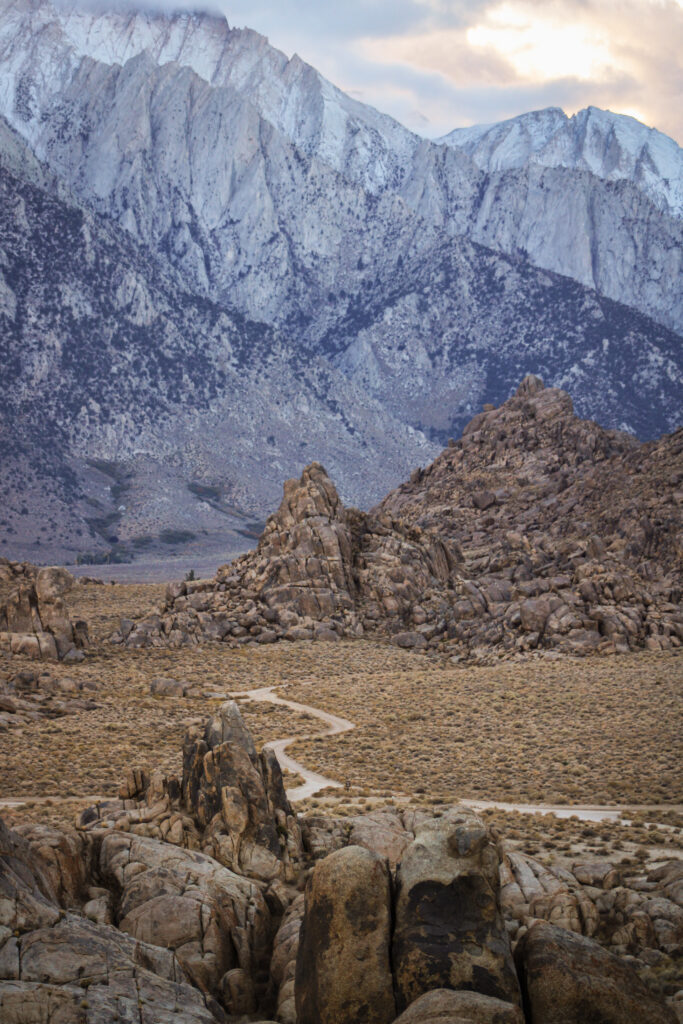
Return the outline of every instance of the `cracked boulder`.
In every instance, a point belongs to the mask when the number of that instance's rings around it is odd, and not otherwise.
[[[395,1008],[390,956],[392,910],[390,873],[385,859],[365,848],[349,846],[330,855],[316,864],[306,890],[305,907],[296,960],[296,1010],[298,1024],[391,1024],[395,1016]]]
[[[100,856],[100,874],[119,895],[116,917],[120,931],[144,943],[172,951],[188,977],[206,996],[214,996],[232,1014],[253,1013],[262,1000],[267,984],[272,928],[271,916],[260,888],[252,882],[234,873],[207,856],[146,838],[113,832],[103,839]]]
[[[221,863],[238,872],[267,882],[280,879],[294,882],[303,853],[299,823],[285,795],[281,771],[274,752],[267,749],[258,754],[235,701],[222,704],[218,714],[211,717],[205,727],[188,731],[183,750],[182,798],[186,809],[193,816],[202,835],[201,848]]]
[[[24,1024],[35,1021],[44,1024],[110,1024],[115,1020],[140,1024],[214,1024],[222,1019],[222,1011],[214,1001],[193,987],[173,952],[140,942],[108,925],[99,925],[60,908],[51,878],[52,872],[42,864],[27,841],[0,823],[0,1020],[5,1024]]]
[[[676,1024],[676,1016],[657,995],[649,991],[631,967],[590,939],[545,922],[536,922],[521,939],[515,950],[515,960],[519,973],[529,1024],[635,1024]]]

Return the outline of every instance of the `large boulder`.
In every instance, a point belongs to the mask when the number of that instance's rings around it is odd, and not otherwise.
[[[69,593],[74,584],[74,577],[65,569],[61,567],[44,567],[37,570],[35,581],[35,590],[39,604],[48,604],[56,601]]]
[[[390,957],[391,914],[391,887],[388,866],[383,858],[362,847],[348,847],[332,854],[317,864],[308,883],[296,965],[296,1007],[298,1024],[389,1024],[396,1017]]]
[[[60,905],[66,908],[79,907],[86,899],[89,882],[88,854],[82,835],[71,829],[59,830],[47,825],[31,824],[18,826],[14,833],[23,838],[29,845],[32,857],[32,862],[40,867],[50,881],[51,889]]]
[[[426,822],[417,827],[414,841],[405,852],[397,873],[397,893],[392,959],[394,966],[398,1009],[403,1010],[425,992],[435,988],[469,989],[515,1004],[521,1000],[508,937],[498,904],[499,886],[499,858],[496,848],[482,822],[470,811],[454,808],[441,818]]]
[[[51,853],[47,859],[37,855],[26,840],[6,828],[0,820],[0,1021],[4,1024],[110,1024],[113,1020],[134,1021],[143,1024],[214,1024],[222,1012],[210,997],[193,988],[174,953],[139,941],[107,925],[99,925],[61,909],[52,883],[56,869]]]
[[[281,1024],[297,1024],[295,989],[296,964],[300,937],[301,924],[303,919],[305,906],[305,897],[303,893],[294,899],[284,914],[274,941],[270,968],[271,982],[276,992],[277,1016]]]
[[[27,841],[6,827],[0,818],[0,936],[7,938],[12,932],[18,934],[53,924],[61,917],[57,902],[57,896],[46,869],[33,854]]]
[[[77,660],[83,656],[80,650],[88,645],[88,635],[87,624],[81,620],[72,623],[64,598],[73,585],[73,577],[63,568],[42,568],[33,576],[21,580],[8,596],[6,602],[0,608],[0,646],[15,654],[23,654],[38,660],[55,660],[60,659]]]
[[[515,959],[522,987],[528,1024],[661,1024],[676,1024],[676,1017],[660,998],[647,989],[632,967],[591,940],[545,922],[536,922],[521,939],[515,949]]]
[[[437,989],[420,996],[393,1024],[524,1024],[524,1019],[520,1007],[472,991]]]

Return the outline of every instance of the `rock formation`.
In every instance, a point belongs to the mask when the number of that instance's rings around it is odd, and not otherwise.
[[[383,810],[345,820],[319,816],[298,820],[286,803],[275,764],[260,759],[234,705],[227,704],[200,729],[188,732],[182,782],[132,769],[122,786],[120,798],[85,811],[75,831],[28,824],[11,833],[0,821],[0,1020],[5,1024],[108,1024],[117,1020],[140,1024],[223,1024],[276,1018],[279,1024],[437,1024],[625,1024],[638,1018],[650,1024],[672,1024],[674,1018],[660,997],[645,987],[625,958],[665,950],[674,957],[681,950],[683,890],[681,861],[669,862],[636,879],[607,862],[574,862],[571,871],[544,867],[494,839],[474,813],[454,806],[433,817],[427,810]],[[308,876],[305,895],[290,883]]]
[[[643,445],[627,434],[603,429],[574,415],[570,397],[560,389],[544,388],[539,378],[527,376],[509,402],[478,414],[465,430],[462,440],[448,447],[433,464],[386,497],[377,510],[457,541],[464,556],[452,630],[454,638],[469,648],[486,645],[523,650],[550,647],[569,653],[610,652],[643,647],[656,650],[679,646],[683,638],[683,622],[679,605],[683,580],[681,501],[683,494],[683,430]]]
[[[627,965],[589,940],[547,923],[540,922],[533,925],[517,946],[515,957],[524,993],[528,1021],[532,1024],[613,1024],[630,1024],[635,1020],[648,1024],[677,1024],[674,1012],[665,1010],[660,1000],[652,997],[638,977]]]
[[[221,862],[246,875],[268,881],[279,878],[295,881],[298,862],[301,858],[301,838],[298,822],[285,794],[280,766],[272,750],[266,749],[258,755],[235,702],[223,704],[219,714],[211,719],[205,729],[189,732],[183,750],[183,774],[181,793],[185,807],[193,810],[198,828],[203,831],[202,848]]]
[[[425,470],[420,469],[370,513],[344,508],[323,467],[313,462],[299,479],[286,482],[281,507],[270,519],[256,549],[219,570],[215,580],[172,584],[160,613],[126,626],[125,642],[131,646],[193,643],[206,639],[233,644],[380,634],[402,647],[440,651],[457,657],[485,657],[492,651],[505,655],[548,649],[576,655],[678,647],[683,640],[683,618],[679,605],[683,575],[681,500],[683,496],[683,430],[648,444],[575,417],[569,395],[528,376],[511,398],[498,409],[488,408],[471,421],[461,441],[452,444]]]
[[[59,568],[42,568],[36,570],[35,575],[23,573],[21,582],[10,592],[4,605],[0,606],[0,650],[7,650],[14,654],[23,654],[37,660],[79,661],[83,658],[82,649],[88,645],[88,635],[87,624],[81,620],[74,622],[70,621],[64,597],[73,586],[73,577],[66,570]],[[4,568],[8,575],[7,562]]]
[[[272,934],[271,915],[262,891],[255,883],[225,868],[213,859],[197,852],[179,849],[144,837],[113,832],[105,836],[100,849],[99,875],[118,895],[116,919],[120,931],[144,943],[172,951],[188,977],[201,992],[214,997],[232,1014],[253,1013],[263,999],[268,979],[268,964]]]
[[[43,718],[60,718],[73,713],[97,710],[99,704],[93,699],[99,686],[91,679],[56,677],[48,670],[34,671],[24,668],[15,672],[10,671],[4,679],[0,677],[0,733],[10,729],[20,729],[30,725],[31,721]]]
[[[202,993],[190,984],[174,953],[139,941],[110,926],[94,923],[76,913],[64,912],[44,868],[27,842],[8,830],[0,820],[0,1018],[4,1024],[20,1024],[25,1021],[68,1022],[107,1024],[118,1018],[152,1024],[164,1020],[171,1024],[215,1024],[216,1018]]]
[[[263,882],[296,881],[302,860],[302,843],[299,823],[286,797],[279,765],[272,751],[267,749],[258,755],[235,702],[224,703],[218,714],[209,719],[204,728],[192,727],[187,733],[183,750],[183,775],[181,780],[155,772],[150,776],[138,769],[131,769],[121,787],[118,800],[106,800],[82,813],[78,826],[87,832],[101,836],[111,829],[165,841],[178,847],[202,851],[223,865],[243,875]]]
[[[433,534],[395,522],[389,516],[378,516],[344,508],[333,485],[321,464],[313,463],[305,469],[300,480],[286,481],[281,507],[269,520],[256,550],[220,569],[215,580],[169,585],[165,607],[158,615],[134,624],[125,639],[129,647],[167,643],[173,646],[208,638],[234,644],[317,638],[331,640],[380,629],[402,634],[409,625],[418,630],[417,623],[446,616],[458,553],[457,547]],[[427,643],[423,632],[413,632],[402,639],[408,647]],[[431,637],[434,627],[429,624],[424,632]]]
[[[442,817],[418,826],[413,843],[404,852],[397,874],[396,918],[393,939],[392,961],[394,966],[398,1009],[403,1010],[429,990],[443,988],[472,990],[517,1005],[521,1000],[508,937],[499,907],[499,862],[497,850],[485,828],[473,813],[455,809]]]

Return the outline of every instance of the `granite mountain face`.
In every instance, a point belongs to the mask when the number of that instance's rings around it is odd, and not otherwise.
[[[296,56],[289,60],[253,31],[230,29],[226,20],[206,15],[92,14],[32,0],[0,1],[0,155],[3,172],[0,301],[7,370],[3,384],[4,488],[13,498],[2,533],[36,559],[57,523],[70,524],[45,558],[125,544],[153,545],[160,534],[197,533],[197,545],[240,546],[238,531],[273,507],[282,481],[314,457],[325,461],[346,499],[367,507],[462,428],[483,401],[502,402],[527,370],[571,391],[579,413],[648,438],[676,427],[681,395],[680,345],[683,326],[683,156],[673,141],[631,120],[591,108],[570,120],[556,110],[527,115],[502,125],[459,131],[436,143],[415,136],[391,119],[347,97]]]

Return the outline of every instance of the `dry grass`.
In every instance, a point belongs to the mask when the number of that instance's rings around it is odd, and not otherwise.
[[[102,585],[84,585],[77,583],[67,597],[68,604],[72,618],[83,619],[88,623],[91,640],[97,644],[118,629],[121,618],[135,618],[144,616],[164,601],[166,584],[151,584],[139,585],[113,584],[106,582]],[[101,574],[96,572],[92,574],[106,580],[106,567],[94,566],[94,570],[101,568],[105,571]]]
[[[94,682],[97,708],[50,720],[41,719],[3,733],[0,748],[1,796],[82,798],[115,793],[128,766],[137,765],[180,773],[182,737],[189,722],[204,719],[221,701],[208,695],[276,685],[283,696],[348,717],[358,728],[338,737],[299,741],[289,751],[309,767],[350,784],[361,808],[369,797],[405,794],[410,800],[455,802],[460,798],[558,803],[675,804],[683,802],[683,781],[678,770],[680,752],[678,707],[683,679],[683,659],[669,654],[641,654],[605,659],[514,662],[490,668],[464,668],[440,664],[377,642],[303,643],[229,649],[218,645],[180,649],[129,650],[101,643],[102,637],[117,627],[119,617],[141,614],[159,601],[164,588],[156,585],[77,586],[70,598],[71,614],[87,618],[95,644],[82,664],[49,666],[52,677]],[[324,731],[317,721],[274,705],[243,702],[243,714],[258,746],[278,737]],[[204,695],[180,698],[150,696],[149,683],[157,675],[194,683]],[[73,808],[69,803],[12,814],[72,818]],[[20,668],[36,668],[30,661],[0,661],[0,680]],[[541,843],[525,818],[530,843]],[[542,834],[554,834],[544,818]]]
[[[509,662],[490,668],[445,666],[377,645],[356,642],[326,656],[324,670],[289,687],[286,695],[351,719],[358,728],[333,739],[300,742],[289,752],[336,779],[348,779],[354,786],[368,786],[452,801],[460,798],[557,803],[641,804],[682,803],[683,783],[680,772],[680,698],[683,687],[683,659],[672,655],[644,653],[603,659]]]

